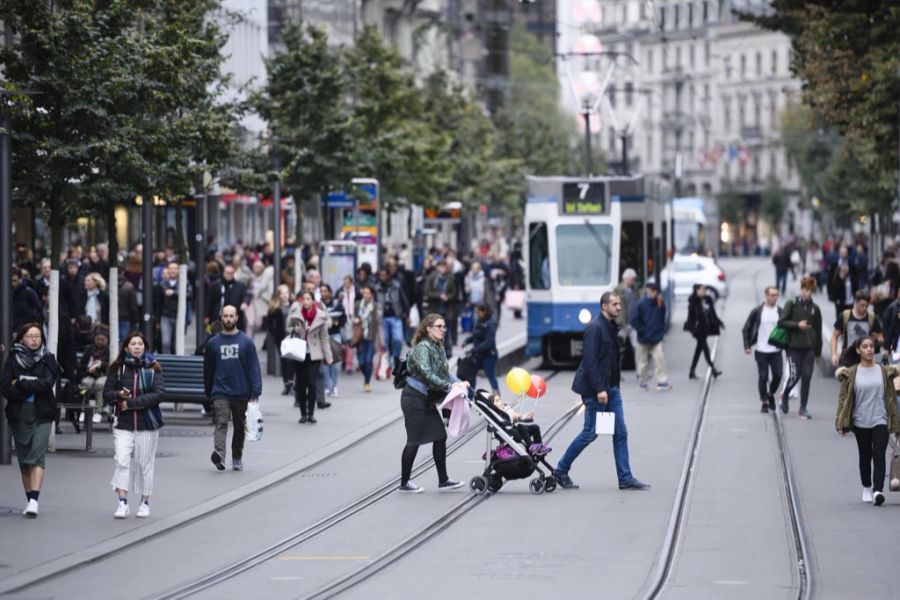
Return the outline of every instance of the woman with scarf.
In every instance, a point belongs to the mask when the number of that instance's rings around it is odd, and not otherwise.
[[[159,436],[159,428],[163,426],[162,415],[159,406],[164,396],[165,387],[160,365],[149,352],[147,341],[141,332],[134,331],[128,334],[123,342],[122,349],[116,360],[110,365],[104,390],[104,401],[115,405],[116,424],[114,429],[115,469],[111,484],[115,491],[118,501],[114,518],[123,519],[129,515],[128,496],[129,490],[142,498],[136,516],[143,519],[150,516],[149,503],[153,488],[155,457]]]
[[[280,360],[282,378],[284,386],[281,395],[289,395],[293,394],[294,362],[280,356],[280,346],[287,334],[287,320],[291,303],[290,298],[290,290],[286,284],[279,285],[268,306],[268,311],[266,321],[266,327],[268,335],[268,344],[274,344]]]
[[[370,384],[374,368],[373,362],[375,342],[377,333],[380,329],[373,289],[368,286],[361,288],[361,298],[357,305],[354,320],[354,340],[357,344],[357,357],[360,369],[364,377],[364,392],[371,392]]]
[[[38,517],[38,501],[43,481],[45,466],[45,455],[50,437],[51,425],[57,413],[57,405],[53,391],[60,373],[60,368],[53,355],[47,351],[44,334],[40,324],[30,323],[21,326],[14,339],[14,344],[0,376],[0,392],[7,400],[6,415],[15,443],[17,457],[27,501],[23,514],[28,518]]]
[[[717,316],[713,299],[707,295],[705,286],[701,284],[695,284],[689,300],[687,321],[685,322],[684,329],[690,332],[696,340],[695,348],[689,374],[689,379],[697,379],[696,369],[701,353],[711,369],[714,377],[720,376],[722,372],[716,368],[711,358],[710,351],[706,337],[719,335],[725,324]]]
[[[288,317],[288,326],[294,335],[307,341],[307,353],[305,361],[295,363],[295,396],[301,412],[301,417],[298,422],[315,424],[317,421],[314,416],[316,404],[316,385],[323,359],[329,365],[333,363],[333,358],[328,329],[329,320],[327,312],[322,305],[317,304],[311,292],[305,290],[291,306]]]
[[[104,279],[97,273],[92,272],[86,275],[84,280],[85,294],[85,314],[91,317],[92,326],[109,323],[109,298],[106,289],[107,285]]]

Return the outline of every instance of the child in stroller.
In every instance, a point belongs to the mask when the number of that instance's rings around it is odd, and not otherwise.
[[[524,445],[528,448],[529,453],[533,456],[542,456],[547,454],[553,449],[543,443],[539,424],[534,423],[534,415],[533,411],[528,411],[522,414],[517,413],[514,409],[504,402],[498,391],[494,391],[488,396],[488,400],[495,406],[505,413],[515,428]]]
[[[495,493],[502,487],[504,480],[523,479],[535,474],[528,485],[533,494],[553,491],[557,484],[550,474],[553,468],[546,460],[546,455],[551,449],[542,443],[540,427],[530,419],[534,416],[528,413],[520,415],[502,401],[497,393],[488,395],[482,390],[478,390],[471,401],[472,407],[487,423],[487,450],[483,457],[486,462],[483,474],[472,478],[469,485],[474,493],[481,494],[488,490]],[[494,438],[500,443],[496,447],[492,446]]]

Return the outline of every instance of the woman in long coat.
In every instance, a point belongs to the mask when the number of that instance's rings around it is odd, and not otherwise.
[[[721,375],[721,371],[716,369],[711,358],[710,351],[706,337],[719,335],[725,324],[719,318],[715,309],[715,302],[706,292],[706,287],[701,284],[695,284],[689,300],[688,313],[685,329],[691,332],[696,341],[695,348],[689,374],[689,379],[697,379],[696,368],[701,352],[712,370],[713,376],[717,377]]]
[[[324,306],[316,302],[311,292],[305,290],[291,306],[288,317],[288,325],[294,336],[305,339],[307,343],[307,355],[305,361],[295,363],[295,395],[301,411],[299,422],[315,424],[317,421],[314,415],[316,406],[316,385],[322,362],[331,365],[334,359],[328,332],[329,318]]]

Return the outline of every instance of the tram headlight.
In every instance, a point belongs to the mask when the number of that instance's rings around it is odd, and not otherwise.
[[[578,316],[580,323],[586,325],[592,321],[592,315],[589,309],[584,308],[579,312]]]

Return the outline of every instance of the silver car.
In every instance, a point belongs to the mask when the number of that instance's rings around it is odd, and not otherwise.
[[[715,299],[728,297],[728,286],[724,271],[718,266],[713,258],[695,255],[676,255],[672,260],[663,270],[661,274],[662,281],[671,281],[674,287],[675,296],[690,296],[695,284],[702,284],[707,287],[708,293]]]

